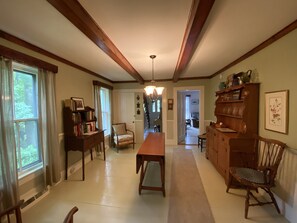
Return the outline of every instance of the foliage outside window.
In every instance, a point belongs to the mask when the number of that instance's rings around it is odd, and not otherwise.
[[[38,124],[38,111],[37,76],[38,72],[37,69],[19,64],[15,63],[13,65],[13,90],[14,112],[14,126],[16,143],[17,165],[20,177],[27,172],[42,166],[42,161],[39,143]]]
[[[105,135],[109,135],[111,132],[111,112],[110,107],[111,109],[110,102],[109,90],[105,88],[101,88],[100,91],[101,104],[102,122],[102,128],[105,129]]]
[[[161,99],[159,99],[155,101],[152,101],[151,105],[152,107],[152,112],[161,112]]]

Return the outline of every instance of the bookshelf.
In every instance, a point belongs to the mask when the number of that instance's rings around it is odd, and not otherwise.
[[[93,160],[92,148],[95,148],[103,152],[104,158],[104,162],[106,158],[105,154],[104,131],[96,128],[96,124],[97,120],[95,116],[95,113],[93,108],[87,106],[82,109],[78,110],[74,101],[70,99],[64,101],[63,115],[64,135],[65,161],[65,166],[66,174],[65,178],[67,181],[68,175],[68,151],[78,151],[82,152],[82,180],[86,179],[85,178],[85,167],[84,162],[85,152],[89,151],[91,155],[91,160]]]

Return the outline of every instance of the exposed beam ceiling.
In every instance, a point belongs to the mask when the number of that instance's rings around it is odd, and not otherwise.
[[[158,55],[155,61],[155,81],[167,81],[192,80],[213,77],[219,73],[225,73],[228,68],[266,47],[277,39],[294,29],[296,22],[297,0],[270,0],[268,5],[266,1],[250,0],[238,0],[234,1],[218,0],[152,0],[148,1],[130,0],[126,1],[120,0],[52,0],[44,1],[28,0],[24,1],[14,0],[1,2],[0,13],[0,43],[6,45],[6,40],[67,64],[110,83],[150,82],[152,75],[150,54]],[[249,65],[246,69],[254,69],[253,65]]]
[[[46,0],[51,4],[80,30],[101,49],[141,84],[145,83],[142,77],[109,38],[77,0]],[[181,73],[182,73],[190,61],[198,43],[198,38],[212,7],[215,0],[194,0],[192,6],[184,38],[179,57],[173,77],[173,81],[177,82]]]
[[[182,48],[181,48],[179,57],[173,77],[173,82],[177,82],[181,73],[182,73],[189,63],[195,51],[198,44],[199,44],[198,39],[206,20],[215,1],[216,0],[201,0],[199,1],[193,1],[193,3],[187,27],[183,41]]]
[[[88,13],[81,5],[77,0],[46,0],[51,4],[80,30],[101,49],[125,70],[136,80],[141,84],[145,83],[143,79],[140,75],[129,62],[113,43],[110,39],[104,32],[96,23]]]

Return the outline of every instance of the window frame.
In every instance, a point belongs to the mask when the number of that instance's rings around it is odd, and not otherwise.
[[[12,65],[13,77],[13,81],[15,73],[16,72],[22,73],[28,75],[32,75],[34,83],[33,95],[35,95],[35,109],[34,113],[35,117],[21,118],[16,118],[15,109],[14,87],[15,85],[14,81],[12,83],[13,95],[12,100],[13,98],[13,121],[15,126],[14,130],[15,134],[16,150],[16,154],[21,154],[20,137],[16,137],[20,135],[19,126],[20,123],[35,122],[37,130],[36,133],[37,133],[36,137],[37,141],[38,156],[38,160],[29,164],[25,166],[22,166],[22,156],[20,161],[17,156],[18,170],[18,178],[21,179],[26,176],[42,168],[43,168],[42,150],[41,149],[40,135],[38,129],[40,122],[39,123],[38,100],[38,69],[31,66],[22,64],[13,61]]]
[[[100,90],[100,96],[101,110],[102,128],[105,129],[104,134],[106,136],[111,134],[111,102],[110,93],[110,89],[103,87],[101,87]],[[109,122],[107,127],[103,126],[103,120],[108,120],[109,120]],[[109,106],[102,106],[102,103],[106,103],[107,100]],[[107,111],[103,110],[103,107],[109,107],[109,111]],[[101,91],[105,96],[103,99]],[[105,119],[104,117],[105,114],[108,117]]]

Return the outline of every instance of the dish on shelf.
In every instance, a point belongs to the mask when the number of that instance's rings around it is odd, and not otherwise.
[[[219,132],[230,133],[236,133],[236,131],[232,129],[228,128],[217,128],[217,130],[221,131]]]

